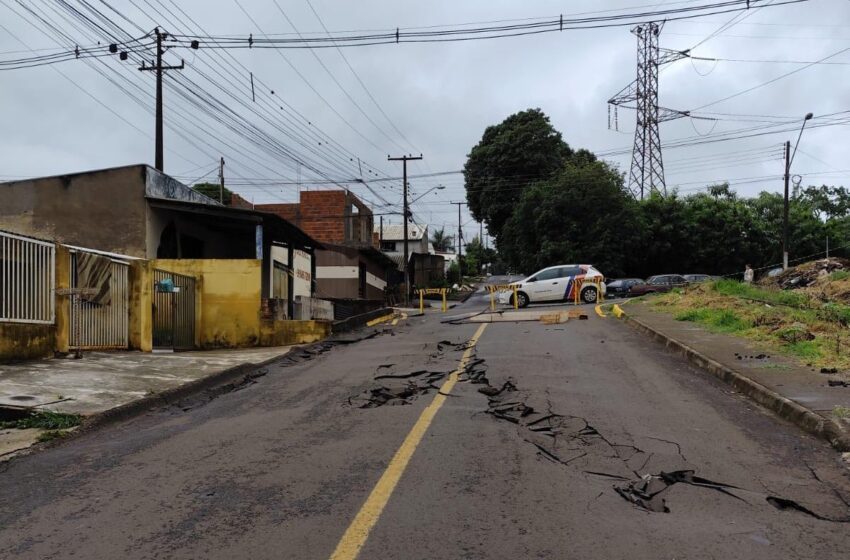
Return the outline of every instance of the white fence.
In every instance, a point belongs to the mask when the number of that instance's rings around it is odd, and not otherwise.
[[[36,240],[0,231],[0,322],[13,322],[51,324],[55,318],[55,244]]]

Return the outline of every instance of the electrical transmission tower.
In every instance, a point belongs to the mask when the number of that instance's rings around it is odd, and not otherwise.
[[[618,129],[618,106],[636,109],[636,124],[632,159],[628,182],[628,187],[634,196],[643,199],[645,194],[654,190],[666,194],[659,128],[659,123],[687,116],[688,112],[665,108],[658,105],[658,88],[659,66],[690,56],[688,51],[676,51],[659,48],[658,39],[662,25],[652,22],[636,26],[630,30],[637,38],[637,76],[634,81],[608,100],[609,106],[609,130],[612,125],[612,105],[614,128]]]

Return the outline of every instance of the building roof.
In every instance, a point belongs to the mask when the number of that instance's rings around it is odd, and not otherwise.
[[[383,226],[383,231],[382,240],[387,241],[404,241],[403,224],[390,224]],[[427,234],[427,225],[408,223],[408,241],[413,240],[421,240]],[[381,233],[381,226],[377,225],[373,230],[377,233]]]
[[[302,246],[322,249],[323,245],[308,235],[295,225],[272,213],[255,210],[185,201],[153,197],[146,197],[151,206],[188,212],[193,212],[213,216],[250,221],[262,225],[270,230],[284,236],[289,240]]]

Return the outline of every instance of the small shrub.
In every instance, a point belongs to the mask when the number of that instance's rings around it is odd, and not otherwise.
[[[834,281],[838,281],[850,279],[850,271],[846,270],[839,270],[832,272],[829,276],[829,280]]]

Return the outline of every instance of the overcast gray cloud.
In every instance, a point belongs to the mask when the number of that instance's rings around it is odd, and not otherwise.
[[[344,55],[388,118],[380,112],[336,49],[222,51],[175,49],[167,54],[169,64],[185,58],[186,70],[168,80],[189,80],[283,143],[315,159],[332,178],[357,177],[359,156],[366,178],[398,176],[401,165],[385,161],[388,153],[423,152],[425,160],[410,167],[413,175],[458,170],[486,127],[521,109],[541,107],[571,145],[601,151],[631,148],[634,112],[619,110],[619,131],[609,130],[606,100],[635,78],[635,39],[625,27],[460,43],[386,45],[345,49]],[[1,72],[0,101],[4,134],[0,138],[0,179],[45,175],[153,161],[153,75],[137,71],[135,62],[109,58]],[[166,90],[166,171],[188,181],[214,171],[218,156],[227,159],[226,174],[237,192],[258,202],[295,199],[297,186],[280,184],[299,177],[298,165],[262,150],[205,115],[170,88]],[[692,51],[697,56],[738,60],[816,61],[850,46],[850,1],[813,0],[802,3],[758,10]],[[323,28],[305,0],[151,0],[92,2],[135,37],[142,32],[104,5],[110,5],[145,32],[157,25],[172,33],[205,31],[214,35],[281,34],[299,32],[318,33]],[[850,50],[766,86],[697,111],[720,121],[684,119],[662,124],[662,140],[666,142],[764,124],[755,115],[800,117],[811,110],[816,116],[850,110],[850,84],[846,81]],[[626,7],[694,4],[680,1],[556,2],[411,2],[311,0],[329,30],[387,29],[544,16]],[[742,194],[781,189],[780,143],[797,137],[795,131],[664,151],[668,185],[685,191],[728,179]],[[661,76],[660,105],[683,110],[693,110],[806,65],[796,63],[681,61],[666,67]],[[793,166],[806,183],[849,184],[845,125],[808,129]],[[0,49],[3,59],[30,53],[10,52],[67,46],[67,40],[49,30],[15,0],[0,0]],[[414,207],[418,219],[439,226],[456,227],[456,208],[447,203],[463,199],[461,175],[410,180],[416,197],[439,183],[448,188],[424,196]],[[689,49],[732,18],[733,13],[665,24],[661,37],[662,48]],[[54,0],[23,2],[82,46],[107,40],[70,18]],[[399,182],[374,182],[372,192],[359,185],[351,188],[370,201],[391,203],[377,211],[398,211]],[[629,154],[608,158],[627,172]],[[249,72],[254,72],[257,102],[252,105]],[[306,181],[318,176],[302,167],[299,175]],[[478,231],[475,223],[467,223],[466,237]],[[282,130],[298,130],[298,140],[286,136]]]

